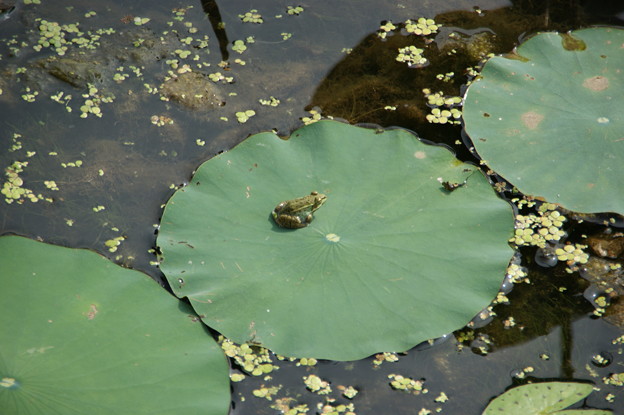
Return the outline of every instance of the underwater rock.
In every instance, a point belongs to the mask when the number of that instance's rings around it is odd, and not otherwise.
[[[224,105],[225,103],[213,82],[206,76],[198,72],[188,72],[166,79],[161,86],[161,94],[168,99],[177,102],[186,107],[196,110],[202,109],[207,110],[213,109]]]

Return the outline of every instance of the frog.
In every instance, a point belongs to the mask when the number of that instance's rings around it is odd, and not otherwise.
[[[272,212],[273,219],[278,226],[283,228],[296,229],[306,227],[313,219],[313,213],[323,205],[327,199],[326,195],[313,190],[310,195],[282,202],[277,205]]]

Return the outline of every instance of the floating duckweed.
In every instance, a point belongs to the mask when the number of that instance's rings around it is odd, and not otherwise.
[[[71,168],[81,167],[83,163],[81,160],[77,160],[74,162],[61,163],[61,166],[64,168],[72,167]]]
[[[163,115],[152,115],[150,118],[150,122],[155,125],[159,127],[161,127],[167,125],[173,125],[174,123],[173,119],[167,116]]]
[[[102,95],[99,91],[94,85],[89,83],[88,86],[88,94],[82,94],[82,97],[85,98],[84,104],[80,106],[81,115],[79,116],[82,118],[87,118],[90,113],[100,118],[102,117],[102,112],[99,104],[105,103],[109,103],[113,102],[114,97],[112,96],[107,97]]]
[[[105,241],[104,245],[108,248],[108,251],[112,253],[116,252],[119,246],[124,239],[125,241],[125,237],[121,236],[119,236]]]
[[[510,264],[507,269],[506,276],[513,284],[523,282],[529,283],[530,282],[526,268],[522,267],[518,264]]]
[[[292,407],[290,406],[295,402],[295,398],[285,397],[284,398],[276,399],[274,403],[270,407],[277,410],[282,414],[287,415],[297,415],[306,414],[308,411],[308,407],[306,404],[302,404]]]
[[[455,72],[447,72],[449,73],[441,74],[437,74],[436,77],[437,79],[442,81],[443,82],[450,82],[453,78],[455,74],[453,73]]]
[[[319,377],[315,375],[311,374],[311,375],[303,377],[304,382],[307,388],[307,389],[320,395],[325,395],[331,393],[331,387],[329,382],[323,380]]]
[[[21,134],[17,133],[14,133],[12,139],[13,144],[11,146],[8,151],[10,152],[14,152],[19,150],[22,149],[22,142],[18,139],[22,137]]]
[[[63,56],[67,51],[69,46],[73,44],[81,48],[94,49],[101,44],[99,41],[102,35],[110,35],[116,32],[113,28],[103,29],[99,29],[94,32],[83,33],[79,27],[79,23],[75,23],[60,25],[59,23],[38,18],[39,39],[36,45],[33,46],[33,50],[40,51],[45,48],[53,49],[59,56]]]
[[[73,219],[70,219],[66,218],[65,221],[66,225],[70,227],[72,227],[75,222]]]
[[[116,82],[120,83],[122,82],[130,76],[128,74],[120,73],[115,73],[113,77],[113,80]]]
[[[262,105],[276,107],[280,104],[280,100],[272,96],[271,95],[269,99],[259,99],[260,104]]]
[[[383,352],[385,353],[376,354],[372,364],[376,367],[380,366],[383,362],[395,362],[399,360],[399,356],[395,353],[389,352]]]
[[[25,92],[21,97],[27,102],[31,102],[29,103],[35,102],[37,95],[38,97],[39,92],[37,91],[30,91],[32,90],[28,87],[25,88]]]
[[[444,403],[448,401],[449,399],[447,395],[443,392],[441,392],[439,396],[434,399],[434,401],[440,403]]]
[[[448,110],[441,110],[438,108],[432,108],[431,113],[426,115],[427,122],[433,123],[446,124],[446,123],[453,124],[460,124],[461,111],[455,108]]]
[[[351,386],[346,387],[342,386],[338,386],[338,389],[340,389],[342,393],[342,395],[348,399],[352,399],[358,394],[358,390]]]
[[[277,369],[277,366],[273,366],[271,357],[268,350],[259,346],[251,346],[245,343],[241,345],[238,345],[230,340],[220,335],[218,341],[227,356],[231,358],[247,373],[254,376],[260,376],[265,375]]]
[[[232,50],[233,50],[241,54],[242,54],[247,48],[244,41],[242,40],[235,40],[233,43]]]
[[[425,36],[431,34],[436,33],[441,25],[436,24],[433,19],[427,19],[422,17],[415,21],[410,20],[406,20],[405,25],[405,30],[409,33]]]
[[[59,189],[55,181],[44,181],[44,185],[49,189],[54,191],[58,191]]]
[[[133,22],[135,25],[139,26],[143,25],[147,23],[151,20],[150,18],[140,17],[134,17]]]
[[[204,146],[206,142],[205,141],[200,139],[196,139],[196,144],[199,146]]]
[[[310,115],[310,117],[302,117],[301,120],[305,125],[308,125],[318,121],[321,120],[321,112],[315,109],[313,109],[309,111]]]
[[[262,17],[258,12],[258,10],[254,9],[253,9],[248,12],[242,15],[238,15],[238,16],[243,22],[248,23],[254,23],[259,24],[263,23],[263,21]]]
[[[519,246],[536,246],[542,248],[546,247],[547,242],[556,242],[565,236],[565,232],[561,229],[566,219],[559,211],[555,210],[557,208],[555,204],[545,203],[538,207],[538,214],[520,215],[516,215],[515,229],[515,235],[509,241]],[[523,203],[517,203],[520,208],[524,205],[531,206],[528,202]]]
[[[396,58],[396,61],[401,62],[407,63],[410,68],[415,67],[422,67],[427,63],[427,59],[421,55],[424,50],[412,45],[407,47],[397,49],[399,53]]]
[[[396,26],[390,21],[386,21],[385,23],[380,26],[379,31],[377,31],[377,36],[384,40],[387,36],[388,32],[390,32],[396,29]]]
[[[98,212],[103,211],[101,210],[105,210],[105,206],[99,205],[94,207],[93,206],[92,210],[97,213]]]
[[[300,6],[292,7],[294,6],[287,6],[287,14],[290,15],[300,15],[304,10],[304,8]]]
[[[503,326],[506,330],[507,329],[514,327],[516,324],[515,319],[513,316],[509,316],[508,318],[503,321]]]
[[[415,380],[411,378],[396,374],[390,374],[387,378],[391,379],[390,384],[393,389],[397,390],[401,390],[412,393],[416,395],[427,393],[428,391],[427,389],[423,388],[424,380]]]
[[[88,11],[90,12],[86,12],[84,15],[85,18],[90,18],[94,16],[96,16],[97,13],[94,11]]]
[[[233,382],[239,382],[243,381],[246,377],[244,374],[238,373],[233,373],[231,374],[230,375],[230,380]]]
[[[449,108],[461,104],[462,98],[458,96],[445,97],[442,91],[434,93],[432,93],[430,89],[426,88],[422,90],[427,100],[428,105],[438,107],[445,106]]]
[[[530,366],[529,366],[517,371],[512,375],[516,378],[519,379],[523,379],[527,376],[526,375],[534,372],[534,368]]]
[[[317,403],[317,413],[320,415],[355,415],[355,408],[352,402],[348,405],[340,404],[334,406],[333,401],[329,401],[325,403]]]
[[[292,37],[292,33],[283,32],[281,33],[282,39],[283,40],[285,40],[283,41],[290,39]]]
[[[38,5],[41,4],[41,0],[24,0],[23,2],[25,5],[36,4]]]
[[[279,386],[265,387],[263,384],[260,389],[253,390],[253,395],[260,398],[264,398],[270,401],[271,401],[274,395],[281,389],[281,385]]]
[[[559,261],[566,261],[568,265],[577,264],[584,264],[588,262],[589,255],[582,250],[587,247],[586,245],[576,244],[574,245],[570,244],[566,244],[563,248],[557,248],[555,252]]]
[[[461,105],[462,101],[462,98],[458,96],[445,97],[442,91],[434,93],[432,93],[430,89],[426,88],[422,90],[427,100],[427,105],[434,108],[430,112],[426,117],[427,120],[432,123],[448,124],[459,124],[461,117],[461,111],[454,107]],[[440,109],[439,107],[444,107],[444,109]]]
[[[312,358],[302,358],[297,362],[296,366],[314,366],[318,363],[316,359]]]
[[[177,49],[173,52],[177,55],[182,59],[186,59],[191,53],[191,51],[179,49]]]
[[[60,91],[56,94],[50,95],[50,99],[58,103],[63,105],[67,105],[72,98],[71,94],[64,95],[64,91]]]
[[[252,117],[256,114],[254,110],[247,110],[243,112],[236,112],[235,115],[236,116],[239,123],[244,123],[246,122]]]
[[[24,202],[24,198],[28,199],[32,202],[37,202],[39,199],[31,190],[23,187],[23,180],[19,177],[19,173],[23,172],[24,168],[28,165],[28,162],[15,161],[10,166],[5,169],[5,175],[7,179],[4,183],[0,193],[5,196],[5,201],[8,205],[14,202],[21,204]]]
[[[231,83],[235,80],[234,79],[233,77],[227,77],[220,73],[221,72],[215,72],[217,73],[212,73],[208,75],[209,79],[214,82]]]
[[[603,378],[603,382],[607,385],[622,386],[624,386],[624,372],[620,373],[614,373],[608,376]]]

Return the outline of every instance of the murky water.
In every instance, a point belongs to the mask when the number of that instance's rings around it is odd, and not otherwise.
[[[461,142],[460,125],[429,124],[423,88],[459,95],[467,66],[475,66],[486,52],[509,52],[521,37],[539,30],[569,30],[592,24],[622,24],[623,7],[591,9],[564,2],[484,1],[476,5],[466,1],[380,2],[347,1],[302,3],[301,14],[288,14],[285,2],[166,2],[138,1],[134,3],[67,1],[62,6],[46,0],[40,5],[20,5],[0,23],[0,167],[15,170],[15,161],[28,163],[19,174],[26,192],[9,203],[0,202],[0,232],[21,234],[66,246],[91,248],[123,265],[139,269],[161,281],[152,250],[162,207],[177,186],[185,184],[199,164],[257,132],[273,130],[286,137],[312,109],[353,122],[410,128],[425,139],[453,146],[461,159],[472,160]],[[618,326],[590,316],[594,308],[582,295],[589,284],[575,274],[566,274],[563,264],[547,269],[533,264],[533,251],[527,250],[524,258],[532,283],[519,285],[508,295],[510,304],[495,307],[498,317],[462,343],[453,337],[433,347],[409,351],[396,362],[374,367],[372,358],[350,363],[322,362],[310,369],[283,362],[270,380],[252,377],[234,385],[234,414],[278,413],[268,400],[252,396],[252,391],[262,385],[283,385],[278,397],[289,396],[313,410],[326,399],[306,390],[300,378],[312,372],[332,382],[337,402],[353,402],[358,414],[417,413],[423,408],[449,414],[479,414],[491,398],[525,378],[593,381],[600,389],[585,402],[591,408],[608,408],[622,414],[623,389],[603,384],[603,377],[623,371],[622,346],[611,342],[623,333]],[[417,70],[394,62],[395,50],[408,44],[406,36],[394,35],[382,41],[376,33],[387,20],[397,23],[424,16],[444,25],[429,48],[429,66]],[[47,29],[43,20],[66,25],[78,22],[82,35],[63,28],[68,48],[61,56],[54,45],[34,50]],[[208,82],[184,84],[165,101],[157,91],[171,77],[183,77],[185,66],[212,76]],[[390,373],[422,379],[428,392],[415,395],[394,390],[388,385]],[[180,96],[196,88],[207,88],[213,100],[197,106]],[[352,385],[361,392],[351,401],[340,397],[336,385]],[[239,16],[256,8],[264,23],[244,23]],[[592,355],[612,355],[611,363],[604,368],[592,363]],[[236,114],[251,110],[255,113],[246,122]],[[506,329],[502,323],[513,315],[516,325]],[[455,72],[450,83],[435,75]],[[434,401],[443,391],[450,399],[444,403]],[[448,36],[460,32],[459,40]]]

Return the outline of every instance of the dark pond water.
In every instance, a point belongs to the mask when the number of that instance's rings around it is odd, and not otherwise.
[[[476,66],[484,54],[509,52],[523,37],[540,30],[570,30],[594,24],[623,24],[624,8],[620,2],[530,1],[423,1],[419,2],[319,1],[293,4],[282,1],[145,1],[125,2],[45,1],[40,5],[20,3],[0,20],[0,165],[7,175],[16,161],[29,162],[19,174],[27,193],[0,202],[0,234],[15,233],[66,246],[92,249],[123,265],[138,269],[164,284],[154,254],[156,231],[164,204],[176,188],[187,183],[198,164],[236,145],[253,133],[272,130],[286,136],[315,110],[353,122],[410,128],[424,139],[450,145],[462,159],[475,161],[461,142],[461,126],[428,123],[424,88],[459,96],[466,79],[466,68]],[[491,398],[528,379],[591,381],[599,388],[584,403],[587,407],[611,409],[623,415],[623,388],[605,384],[602,378],[624,371],[621,337],[621,308],[609,319],[593,316],[594,307],[583,294],[590,284],[576,272],[569,274],[563,262],[549,269],[535,264],[533,247],[521,251],[531,284],[519,284],[508,296],[508,303],[493,307],[497,315],[490,324],[471,332],[463,329],[430,347],[421,347],[400,355],[398,362],[373,365],[373,358],[347,363],[324,361],[310,368],[283,361],[269,379],[254,376],[233,385],[233,414],[273,414],[275,399],[287,397],[314,410],[327,398],[307,391],[301,377],[314,374],[332,382],[332,399],[354,405],[356,414],[415,414],[424,409],[449,414],[480,414]],[[388,20],[396,24],[422,16],[443,24],[431,47],[430,65],[416,70],[394,60],[396,49],[410,44],[407,36],[396,34],[381,40],[377,33]],[[43,20],[67,25],[78,23],[83,36],[64,28],[66,40],[82,38],[86,59],[75,54],[75,44],[65,51],[44,43],[39,51],[32,48],[52,30]],[[394,390],[388,385],[390,373],[422,379],[428,392],[416,395]],[[583,235],[602,232],[603,227],[569,221],[565,229],[570,240],[584,242]],[[212,74],[215,82],[199,83],[188,75],[184,82],[167,82],[172,72],[182,78],[186,67]],[[283,385],[272,401],[253,396],[253,389]],[[244,23],[239,16],[257,8],[264,23]],[[337,385],[354,386],[360,393],[350,401],[341,396]],[[210,99],[198,103],[184,98],[202,87]],[[594,363],[598,354],[610,357],[607,366]],[[287,7],[303,6],[301,14],[287,14]],[[255,111],[245,123],[237,113]],[[434,401],[443,392],[450,398],[444,403]],[[455,73],[449,82],[436,75]]]

